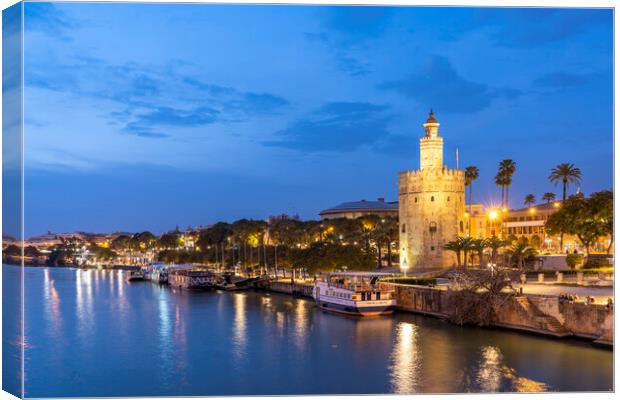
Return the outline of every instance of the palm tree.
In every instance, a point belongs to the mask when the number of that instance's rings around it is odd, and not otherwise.
[[[470,217],[469,224],[469,235],[471,235],[471,225],[472,203],[472,184],[479,176],[479,169],[475,166],[469,166],[465,168],[465,187],[469,186],[469,213]]]
[[[532,194],[527,194],[524,201],[524,205],[525,205],[528,207],[535,203],[536,200],[534,195]]]
[[[483,268],[484,255],[484,251],[487,246],[487,240],[483,239],[473,239],[471,244],[471,248],[472,250],[477,252],[479,261],[479,268]]]
[[[580,169],[572,164],[568,163],[562,163],[553,168],[550,175],[548,179],[552,183],[556,184],[561,181],[563,185],[563,192],[562,201],[565,202],[569,183],[575,184],[579,184],[581,181],[581,173]]]
[[[538,253],[534,248],[530,247],[525,241],[519,241],[514,245],[508,249],[507,253],[510,257],[511,261],[520,269],[523,270],[525,266],[525,261],[529,258],[534,256]]]
[[[512,182],[512,177],[516,170],[516,164],[513,160],[509,159],[505,159],[500,162],[499,167],[499,173],[503,178],[503,184],[505,187],[505,193],[504,198],[505,204],[502,205],[503,208],[508,208],[509,200],[509,188]]]
[[[563,191],[562,202],[564,203],[566,200],[567,190],[569,183],[575,184],[579,184],[581,181],[581,172],[579,168],[575,166],[571,163],[561,163],[552,169],[549,177],[548,178],[550,182],[556,184],[561,181],[563,186]],[[563,250],[563,231],[560,234],[560,249]]]
[[[501,187],[501,205],[502,209],[504,208],[505,188],[505,179],[504,175],[500,172],[498,172],[495,177],[495,184],[500,187]]]
[[[542,199],[543,200],[547,202],[547,204],[548,204],[555,200],[555,194],[551,192],[547,192],[543,194]]]
[[[456,255],[457,259],[457,268],[460,268],[461,264],[462,243],[457,239],[457,240],[450,241],[446,243],[443,247],[444,251],[445,250],[453,251]]]
[[[468,255],[470,251],[474,250],[474,241],[475,240],[470,237],[460,237],[456,239],[460,241],[463,253],[463,258],[464,262],[463,265],[466,270],[468,266]]]
[[[498,236],[493,236],[493,237],[486,239],[486,246],[491,249],[491,262],[496,265],[498,250],[500,249],[508,244],[508,242],[497,237]]]

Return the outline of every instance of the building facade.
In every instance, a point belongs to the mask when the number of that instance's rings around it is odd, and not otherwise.
[[[439,124],[432,111],[424,125],[425,133],[420,139],[420,170],[400,172],[398,184],[399,190],[399,213],[400,261],[401,269],[419,270],[452,267],[456,262],[453,252],[442,249],[446,243],[466,234],[465,182],[464,171],[459,169],[448,169],[443,163],[443,139],[438,132]]]

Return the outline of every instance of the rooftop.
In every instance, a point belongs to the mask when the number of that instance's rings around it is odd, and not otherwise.
[[[535,209],[539,211],[544,211],[553,210],[557,208],[558,207],[553,204],[559,204],[562,202],[560,201],[553,201],[555,202],[547,203],[543,203],[522,208],[509,210],[509,212],[525,212],[530,210],[531,209]]]
[[[398,210],[398,201],[390,202],[386,202],[382,199],[379,199],[375,201],[371,201],[363,200],[359,201],[345,202],[333,207],[324,210],[320,212],[320,214],[337,212],[358,210],[362,211],[367,210]]]

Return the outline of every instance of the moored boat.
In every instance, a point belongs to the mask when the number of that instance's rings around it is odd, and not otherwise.
[[[205,289],[213,287],[215,283],[215,276],[211,271],[198,268],[191,269],[173,270],[168,273],[168,284],[171,286],[186,289]]]
[[[168,284],[168,272],[165,263],[161,262],[154,262],[147,267],[146,278],[147,279],[155,283],[164,284]]]
[[[141,281],[146,279],[145,272],[141,269],[139,270],[127,271],[126,274],[126,280],[131,282],[132,281]]]
[[[250,279],[239,277],[231,273],[223,273],[219,274],[216,280],[215,287],[222,290],[231,291],[245,290],[250,288],[255,279]]]
[[[328,273],[322,274],[314,285],[313,296],[318,306],[324,310],[350,315],[361,316],[371,316],[391,314],[394,310],[396,303],[392,286],[379,282],[379,277],[388,276],[392,274],[385,274],[369,272],[352,272]]]

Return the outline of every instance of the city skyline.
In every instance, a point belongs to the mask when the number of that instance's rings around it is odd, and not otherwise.
[[[440,134],[446,138],[445,163],[453,169],[458,147],[460,168],[476,164],[481,176],[474,184],[474,202],[488,203],[500,197],[493,180],[500,159],[511,158],[518,164],[511,191],[511,206],[521,208],[525,194],[562,193],[546,180],[553,165],[571,161],[583,171],[582,191],[587,193],[612,187],[613,140],[612,61],[612,11],[608,9],[548,9],[387,7],[251,6],[222,5],[26,3],[25,8],[25,223],[26,237],[50,231],[165,231],[173,228],[286,213],[317,220],[319,211],[345,201],[384,197],[396,201],[398,172],[418,168],[418,138],[424,134],[422,124],[432,106],[440,123]]]

